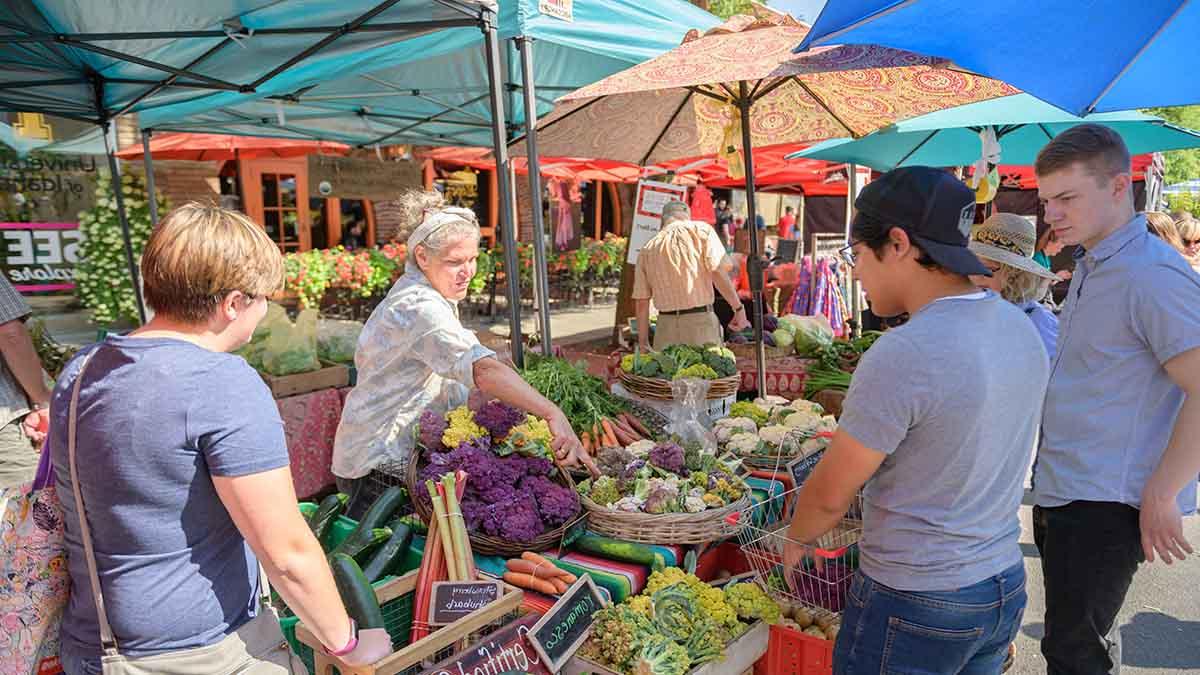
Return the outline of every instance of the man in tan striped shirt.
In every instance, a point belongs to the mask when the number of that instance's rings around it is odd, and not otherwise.
[[[715,230],[709,224],[691,220],[689,207],[681,201],[671,201],[663,207],[662,228],[640,251],[636,266],[634,287],[632,295],[635,301],[640,346],[644,351],[650,347],[648,331],[651,298],[659,312],[654,344],[656,350],[672,344],[719,344],[724,342],[721,327],[712,307],[715,286],[734,309],[734,317],[728,326],[735,331],[748,327],[747,313],[730,278],[721,268],[725,250]]]

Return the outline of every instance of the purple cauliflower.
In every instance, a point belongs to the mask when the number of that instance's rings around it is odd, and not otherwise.
[[[419,418],[419,443],[428,450],[441,450],[445,449],[442,443],[442,436],[448,425],[444,417],[430,410],[425,410]]]
[[[639,478],[645,478],[649,476],[645,475],[646,460],[642,459],[635,459],[627,464],[621,472],[619,476],[619,481],[622,486],[632,482],[636,482]]]
[[[649,464],[684,477],[688,475],[685,465],[685,453],[682,447],[675,443],[668,442],[659,444],[649,452],[648,458]]]
[[[512,429],[525,421],[525,413],[500,401],[492,401],[485,404],[476,411],[474,417],[476,423],[488,430],[492,438],[498,441],[507,437]]]
[[[522,482],[521,491],[532,495],[537,502],[539,513],[545,524],[551,527],[557,527],[573,519],[580,511],[580,503],[578,495],[574,490],[558,484],[543,476],[528,476]]]
[[[482,530],[490,535],[517,542],[531,541],[544,532],[546,527],[539,515],[535,503],[525,495],[514,495],[508,500],[492,504],[487,509],[482,521]]]

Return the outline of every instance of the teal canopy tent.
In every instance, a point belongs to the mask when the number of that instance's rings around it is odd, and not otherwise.
[[[330,140],[361,146],[403,144],[493,146],[492,129],[496,121],[489,103],[489,66],[477,32],[471,42],[443,44],[432,38],[410,40],[364,62],[333,69],[285,91],[243,93],[232,91],[143,111],[140,117],[143,129],[221,133]],[[522,136],[532,161],[529,176],[532,207],[535,281],[539,298],[548,298],[541,183],[535,134],[537,115],[550,111],[557,97],[679,46],[688,29],[705,30],[719,24],[719,19],[683,0],[574,0],[568,4],[543,0],[500,0],[497,31],[503,45],[499,56],[508,120],[504,136],[509,143]],[[516,234],[507,222],[510,215],[507,151],[495,153],[500,181],[502,229],[507,269],[517,269]],[[515,300],[520,294],[518,275],[507,275],[514,362],[521,364],[521,327]],[[542,352],[552,353],[549,314],[544,301],[539,314]]]
[[[293,92],[307,84],[361,69],[399,47],[436,55],[482,42],[498,56],[495,4],[488,0],[207,0],[199,3],[194,0],[9,0],[0,10],[0,110],[45,113],[98,125],[106,131],[114,117],[131,112],[145,113],[171,105],[209,107],[219,95],[266,96]],[[106,146],[125,242],[125,252],[141,316],[145,315],[113,149]],[[503,116],[498,57],[487,59],[492,90],[483,96],[497,113],[492,121],[499,125],[496,142],[503,145]]]

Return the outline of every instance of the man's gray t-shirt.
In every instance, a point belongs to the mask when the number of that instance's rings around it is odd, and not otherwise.
[[[864,445],[888,455],[864,489],[864,531],[860,545],[862,571],[877,582],[902,591],[944,591],[970,586],[1020,563],[1018,512],[1025,474],[1033,450],[1048,374],[1048,357],[1037,330],[1020,309],[991,292],[938,300],[916,312],[905,325],[886,332],[865,355],[853,376],[838,426]]]
[[[181,340],[111,336],[99,346],[83,377],[79,401],[77,458],[82,494],[94,545],[107,615],[122,655],[137,656],[214,644],[257,614],[259,564],[215,491],[212,476],[242,476],[288,466],[289,460],[279,412],[263,380],[238,356],[213,352]],[[78,657],[98,658],[100,637],[70,480],[67,434],[70,395],[82,360],[79,355],[65,369],[53,394],[50,448],[64,511],[66,547],[73,585],[62,625],[62,650]]]

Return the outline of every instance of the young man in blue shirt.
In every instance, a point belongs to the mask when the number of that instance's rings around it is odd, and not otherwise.
[[[1042,440],[1034,470],[1034,535],[1041,556],[1046,588],[1045,636],[1041,642],[1050,675],[1114,673],[1120,668],[1120,643],[1116,619],[1139,563],[1160,558],[1168,564],[1193,552],[1182,533],[1181,513],[1194,509],[1200,461],[1200,378],[1200,278],[1173,248],[1148,232],[1144,215],[1134,212],[1130,154],[1119,134],[1104,126],[1084,123],[1060,134],[1040,152],[1035,167],[1046,220],[1062,243],[1077,246],[1076,267],[1060,318],[1060,336],[1045,402]]]

